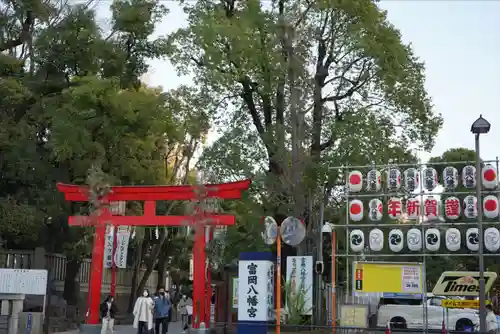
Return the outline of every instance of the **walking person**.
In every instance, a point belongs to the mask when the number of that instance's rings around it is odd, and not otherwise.
[[[487,332],[490,333],[496,333],[498,330],[498,324],[496,316],[493,310],[493,308],[491,304],[487,304],[486,307],[487,314],[486,315],[486,322]]]
[[[162,286],[158,291],[158,295],[154,299],[154,307],[155,329],[155,333],[160,334],[160,325],[162,329],[161,334],[166,334],[168,331],[168,327],[170,319],[172,304],[168,294]]]
[[[187,330],[191,322],[192,306],[192,299],[190,298],[185,294],[184,293],[178,304],[178,310],[181,315],[181,319],[182,323],[183,333]],[[189,312],[188,308],[191,308],[191,312]]]
[[[100,306],[100,310],[101,316],[102,321],[101,334],[113,334],[114,322],[115,316],[117,312],[117,308],[114,299],[114,297],[110,295],[106,299]]]
[[[150,295],[149,290],[145,289],[142,296],[138,297],[135,303],[133,312],[134,318],[133,327],[138,329],[137,334],[148,334],[153,328],[153,322],[154,302]]]

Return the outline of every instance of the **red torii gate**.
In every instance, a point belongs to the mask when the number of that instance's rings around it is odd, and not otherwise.
[[[119,201],[144,201],[144,216],[113,216],[105,205],[98,213],[97,224],[92,223],[93,218],[88,216],[70,216],[68,222],[70,226],[84,226],[95,225],[95,230],[91,271],[89,283],[89,314],[86,321],[87,324],[99,324],[99,308],[101,296],[106,225],[145,226],[183,226],[194,218],[190,216],[156,216],[156,201],[163,200],[192,200],[198,197],[197,186],[185,185],[181,186],[113,186],[107,196],[99,200],[104,203]],[[207,311],[206,302],[212,296],[206,296],[206,252],[205,227],[201,230],[196,227],[195,232],[193,259],[193,327],[197,328],[201,322],[207,323],[210,315]],[[244,180],[230,183],[205,185],[204,198],[241,199],[243,191],[248,189],[252,180]],[[78,185],[72,185],[57,183],[58,191],[64,193],[65,201],[82,202],[88,201],[88,188],[83,188]],[[231,215],[224,215],[212,214],[204,217],[208,220],[202,224],[217,226],[229,226],[235,224],[235,217]]]

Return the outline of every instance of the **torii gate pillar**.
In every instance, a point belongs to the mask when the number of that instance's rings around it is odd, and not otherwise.
[[[144,201],[144,216],[112,216],[106,207],[98,211],[97,223],[92,221],[92,217],[84,216],[70,216],[68,222],[70,226],[86,226],[95,225],[94,241],[91,272],[89,284],[89,313],[85,323],[92,325],[99,325],[99,306],[101,302],[102,277],[104,261],[104,250],[106,225],[145,226],[183,226],[193,220],[193,216],[156,216],[156,201],[163,200],[192,200],[198,197],[197,186],[114,186],[106,197],[101,199],[101,202],[106,203],[117,201]],[[195,228],[195,243],[193,249],[193,327],[197,329],[202,321],[208,325],[210,313],[206,314],[206,305],[210,303],[210,296],[206,296],[207,288],[206,280],[207,276],[206,259],[205,226],[229,226],[235,224],[235,217],[230,215],[223,215],[213,214],[204,216],[203,229]],[[244,180],[236,182],[221,184],[211,184],[203,186],[205,190],[204,198],[241,199],[243,191],[248,189],[252,180]],[[75,185],[62,184],[58,183],[56,188],[65,195],[65,200],[83,202],[88,201],[88,189]]]

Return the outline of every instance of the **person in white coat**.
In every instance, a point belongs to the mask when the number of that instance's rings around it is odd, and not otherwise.
[[[133,312],[134,320],[133,327],[138,329],[137,334],[148,334],[153,328],[153,322],[154,302],[150,295],[149,290],[145,289],[142,296],[138,298],[135,303]]]
[[[489,305],[486,305],[486,313],[487,311],[486,318],[486,322],[487,332],[490,333],[494,333],[498,331],[498,324],[495,313],[494,312],[491,304],[487,304]]]

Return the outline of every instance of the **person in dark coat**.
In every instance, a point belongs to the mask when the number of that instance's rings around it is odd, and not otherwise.
[[[107,333],[113,334],[114,322],[115,317],[117,312],[117,308],[114,299],[114,297],[110,295],[106,299],[100,306],[100,313],[102,321],[101,334],[109,334]]]

